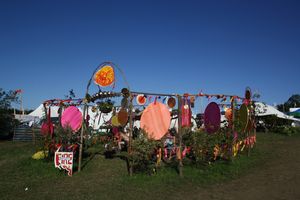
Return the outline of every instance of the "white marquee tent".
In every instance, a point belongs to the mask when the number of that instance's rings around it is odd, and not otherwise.
[[[112,113],[105,114],[103,113],[100,114],[99,112],[92,112],[92,108],[90,107],[88,107],[88,111],[87,113],[90,117],[89,121],[89,125],[94,129],[97,129],[102,125],[109,121],[112,115]],[[37,107],[34,111],[29,114],[29,116],[31,116],[38,117],[41,121],[41,119],[45,118],[45,116],[44,107],[42,103],[41,105]],[[51,117],[58,117],[58,112],[59,106],[50,106]],[[82,107],[79,107],[79,109],[82,113]],[[49,107],[47,107],[47,112],[49,108]]]
[[[291,116],[287,115],[284,113],[278,110],[274,107],[260,102],[256,102],[255,105],[256,105],[255,112],[257,116],[261,116],[274,115],[278,117],[279,118],[290,120],[297,122],[300,122],[300,119],[295,118]]]

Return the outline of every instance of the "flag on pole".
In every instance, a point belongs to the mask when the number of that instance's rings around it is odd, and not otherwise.
[[[15,90],[16,95],[18,93],[22,93],[24,91],[22,89],[19,89]]]

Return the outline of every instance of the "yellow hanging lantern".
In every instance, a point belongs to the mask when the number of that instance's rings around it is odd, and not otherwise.
[[[114,83],[115,79],[115,75],[113,67],[109,65],[105,65],[94,74],[94,80],[95,84],[99,85],[100,86],[105,87],[109,86]]]

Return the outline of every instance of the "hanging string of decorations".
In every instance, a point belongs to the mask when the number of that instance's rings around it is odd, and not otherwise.
[[[49,106],[78,106],[83,104],[83,99],[49,99],[51,100],[47,100],[43,102],[44,105]]]

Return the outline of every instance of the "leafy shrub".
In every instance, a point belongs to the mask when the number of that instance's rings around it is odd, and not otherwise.
[[[104,113],[108,113],[112,111],[114,105],[114,101],[113,103],[109,98],[108,100],[99,102],[97,103],[100,111]]]
[[[145,134],[144,134],[140,137],[139,137],[132,141],[132,149],[131,154],[127,155],[132,164],[133,170],[136,172],[147,172],[152,173],[152,171],[155,167],[156,157],[156,151],[160,146],[161,148],[161,142],[150,139],[147,138]]]
[[[13,115],[9,113],[9,110],[0,109],[0,139],[11,139],[13,136],[13,130],[15,126],[19,124],[19,121],[13,118]]]
[[[300,134],[300,127],[284,126],[277,126],[271,129],[272,132],[284,135],[290,136],[298,134]]]
[[[185,146],[187,146],[191,147],[191,151],[189,157],[193,160],[196,165],[202,165],[207,163],[213,160],[214,156],[214,150],[217,144],[221,149],[225,150],[226,143],[227,144],[231,144],[232,138],[230,135],[229,137],[225,134],[226,130],[220,130],[220,131],[214,134],[207,134],[206,132],[202,131],[198,131],[194,132],[190,131],[183,135],[183,142]]]

